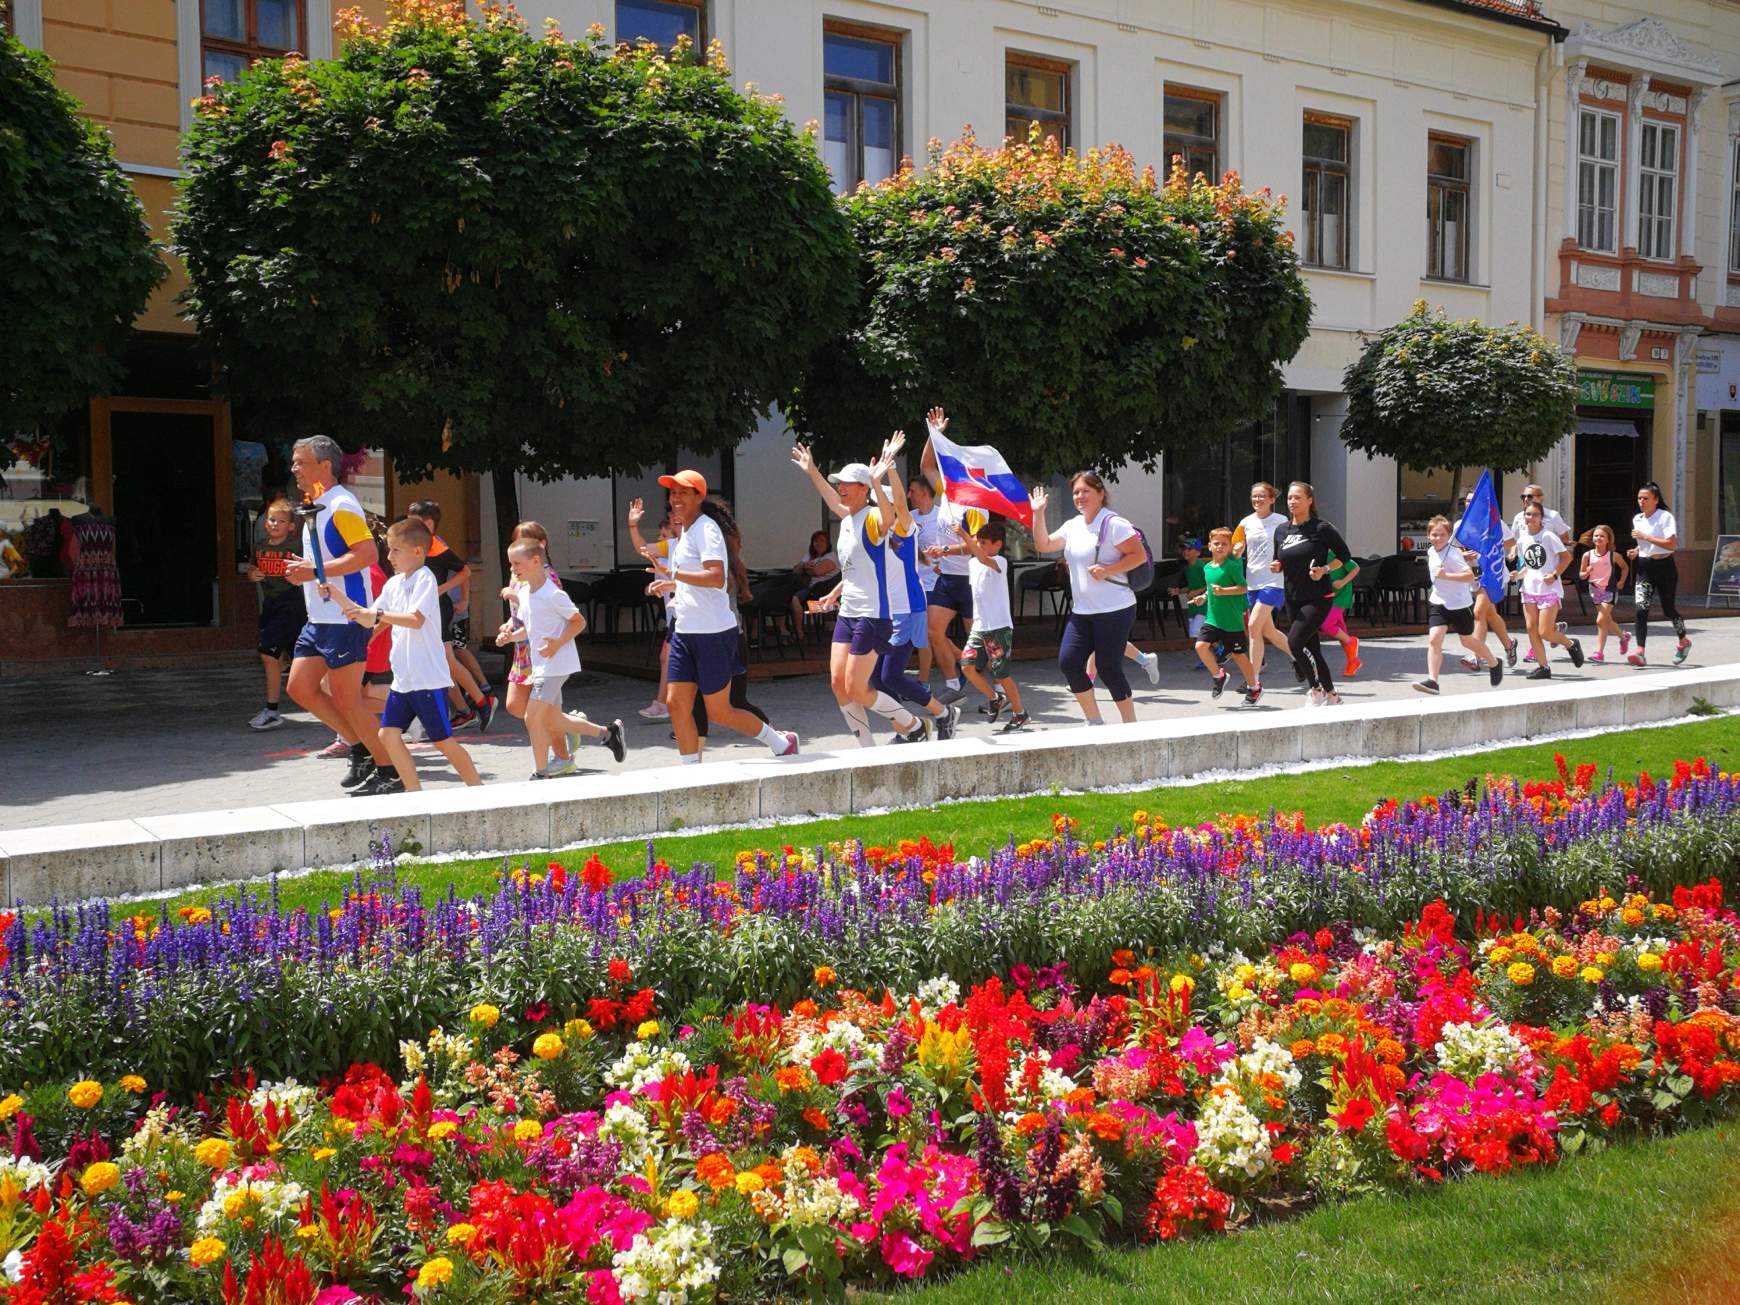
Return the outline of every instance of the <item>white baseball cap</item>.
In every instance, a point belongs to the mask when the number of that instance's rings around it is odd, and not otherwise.
[[[869,488],[873,485],[873,476],[869,466],[859,462],[847,463],[839,470],[827,477],[829,481],[835,483],[853,483]]]

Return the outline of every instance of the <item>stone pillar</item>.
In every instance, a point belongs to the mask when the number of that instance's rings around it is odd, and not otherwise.
[[[1646,74],[1637,74],[1628,87],[1623,164],[1624,182],[1622,196],[1622,248],[1636,249],[1639,243],[1641,132],[1643,103],[1651,82]]]
[[[1564,236],[1574,240],[1577,235],[1578,166],[1579,114],[1582,91],[1586,82],[1587,61],[1577,60],[1566,65],[1567,109],[1567,123],[1564,192]]]

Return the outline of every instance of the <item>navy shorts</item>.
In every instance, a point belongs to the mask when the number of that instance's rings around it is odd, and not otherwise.
[[[430,689],[402,692],[394,690],[389,692],[382,710],[380,725],[382,729],[404,730],[414,719],[422,723],[427,741],[437,743],[452,737],[452,730],[448,714],[447,691]]]
[[[295,643],[293,657],[297,659],[318,657],[333,671],[360,662],[366,662],[368,644],[373,632],[349,621],[339,624],[307,622]]]
[[[726,689],[735,675],[744,673],[746,669],[739,655],[739,632],[735,629],[699,634],[675,632],[669,640],[668,679],[670,683],[694,683],[703,697]]]
[[[840,615],[836,620],[832,638],[833,644],[848,644],[852,655],[863,655],[872,653],[885,654],[893,648],[893,620],[880,618],[848,618]]]
[[[290,654],[296,646],[306,621],[306,610],[302,592],[299,587],[279,594],[264,603],[259,614],[257,648],[261,655],[276,658]]]
[[[930,597],[930,606],[952,609],[970,623],[973,615],[973,603],[969,578],[965,575],[940,574]]]

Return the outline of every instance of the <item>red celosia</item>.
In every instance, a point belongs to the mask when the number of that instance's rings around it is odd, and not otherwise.
[[[268,1237],[262,1250],[251,1256],[245,1288],[237,1282],[233,1261],[226,1261],[222,1290],[225,1305],[312,1305],[319,1291],[314,1275],[299,1253],[286,1255],[283,1244],[277,1237]]]
[[[1146,1230],[1151,1237],[1166,1240],[1185,1235],[1198,1228],[1219,1232],[1224,1226],[1233,1201],[1230,1195],[1215,1189],[1204,1170],[1192,1164],[1174,1164],[1158,1179],[1145,1223]]]

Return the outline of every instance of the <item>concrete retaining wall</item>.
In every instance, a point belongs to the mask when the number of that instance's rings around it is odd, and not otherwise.
[[[693,827],[932,805],[941,800],[1033,794],[1055,788],[1079,790],[1186,777],[1203,771],[1350,756],[1385,758],[1485,746],[1574,730],[1618,728],[1684,716],[1697,696],[1723,707],[1740,705],[1740,665],[1590,684],[1513,687],[1443,699],[1392,701],[1334,709],[1228,713],[1218,718],[1045,730],[1026,735],[968,737],[918,748],[888,748],[787,759],[760,756],[747,760],[372,798],[332,800],[0,832],[0,875],[6,901],[34,905],[102,895],[137,894],[363,860],[383,832],[428,854],[540,849],[613,841]]]

